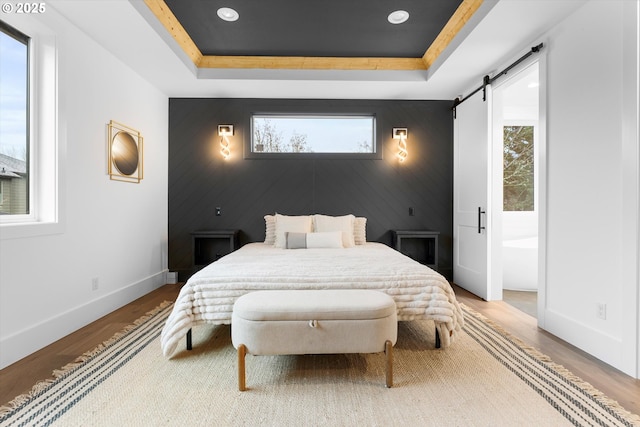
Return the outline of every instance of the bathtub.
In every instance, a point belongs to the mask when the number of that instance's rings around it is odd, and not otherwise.
[[[530,291],[537,291],[538,287],[538,237],[528,237],[511,240],[507,240],[503,242],[503,289],[511,290]]]

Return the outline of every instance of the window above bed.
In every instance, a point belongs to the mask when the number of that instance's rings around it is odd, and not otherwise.
[[[376,119],[374,115],[334,114],[270,114],[252,114],[251,119],[251,139],[244,157],[255,158],[265,158],[300,157],[307,158],[321,157],[344,158],[382,158],[377,145],[376,130]]]

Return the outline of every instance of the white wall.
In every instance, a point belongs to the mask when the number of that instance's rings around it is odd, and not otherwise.
[[[632,376],[638,377],[638,266],[640,255],[638,248],[638,102],[637,67],[638,1],[590,1],[547,34],[547,176],[546,289],[541,326],[560,337]],[[606,304],[606,319],[597,318],[597,306],[600,302]]]
[[[33,28],[54,33],[58,56],[58,135],[60,146],[60,201],[61,223],[52,234],[21,237],[19,232],[0,229],[0,369],[67,334],[162,285],[167,264],[168,99],[160,92],[50,8],[39,17],[5,14],[4,20],[28,33]],[[106,123],[113,119],[141,131],[144,138],[144,178],[140,184],[111,181],[107,173]],[[92,278],[99,278],[99,290],[91,290]]]

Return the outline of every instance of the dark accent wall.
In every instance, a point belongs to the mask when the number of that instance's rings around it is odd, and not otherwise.
[[[240,243],[262,241],[264,237],[264,214],[278,213],[292,215],[320,213],[330,215],[352,214],[367,217],[367,240],[391,244],[391,229],[429,229],[439,231],[439,271],[450,279],[452,274],[453,126],[451,103],[447,101],[252,99],[198,99],[172,98],[169,103],[169,269],[180,273],[180,280],[185,280],[191,271],[192,257],[191,232],[204,229],[240,229]],[[383,159],[328,159],[324,158],[286,159],[243,159],[244,139],[250,137],[250,118],[252,112],[351,113],[376,114],[377,137],[383,150]],[[221,156],[217,128],[218,124],[234,124],[236,134],[230,138],[232,156],[225,161]],[[408,159],[402,164],[395,157],[397,143],[391,136],[393,127],[408,127]],[[215,216],[215,207],[221,207],[222,216]],[[409,215],[410,206],[414,211],[414,216]]]

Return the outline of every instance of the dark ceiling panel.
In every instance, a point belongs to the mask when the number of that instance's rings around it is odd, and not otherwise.
[[[285,0],[188,0],[165,0],[170,9],[204,55],[293,56],[346,57],[421,57],[462,2],[461,0],[325,0],[321,1]],[[399,25],[390,24],[386,19],[390,12],[400,9],[408,11],[411,15],[408,21]],[[240,19],[234,22],[221,21],[216,12],[221,7],[231,7],[239,13]]]

